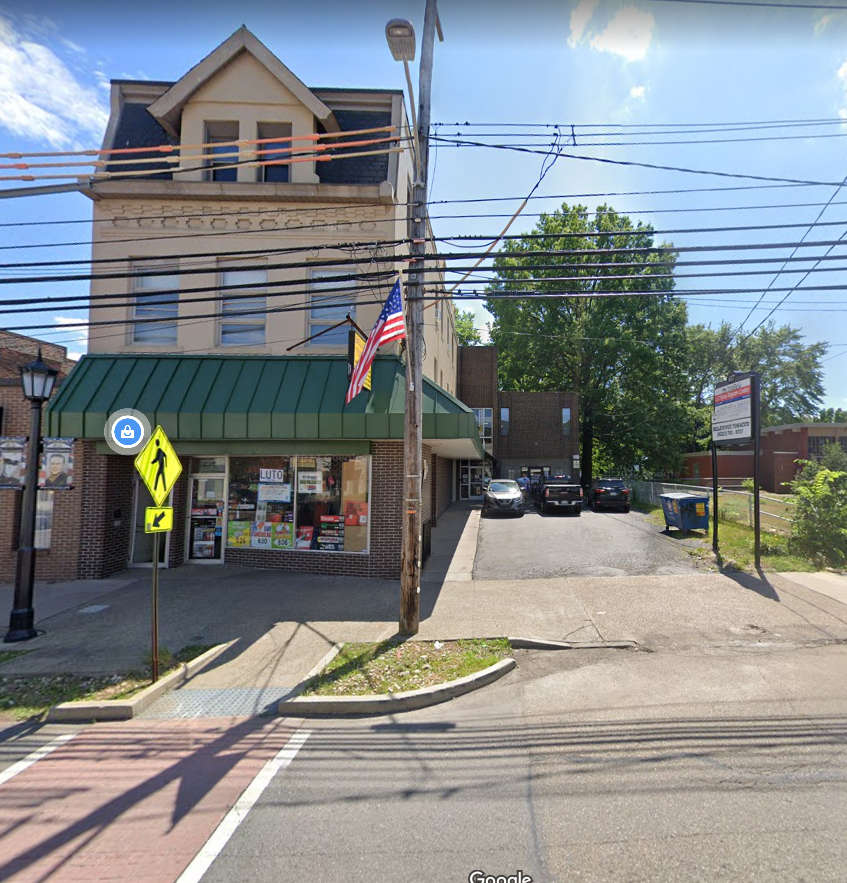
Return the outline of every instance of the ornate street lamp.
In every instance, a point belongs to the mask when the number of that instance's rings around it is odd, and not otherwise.
[[[41,428],[42,406],[51,396],[58,372],[43,362],[40,347],[36,360],[20,369],[24,397],[31,403],[31,425],[29,438],[27,468],[24,488],[13,607],[10,617],[9,630],[3,640],[9,643],[23,641],[35,637],[33,597],[35,566],[35,524],[39,461],[41,449]]]

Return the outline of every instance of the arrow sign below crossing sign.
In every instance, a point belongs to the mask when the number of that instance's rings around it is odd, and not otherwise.
[[[145,533],[151,533],[166,532],[172,530],[173,526],[173,507],[147,507],[145,510]]]

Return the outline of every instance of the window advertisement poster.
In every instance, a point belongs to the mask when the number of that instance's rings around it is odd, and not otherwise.
[[[292,485],[289,483],[260,483],[258,487],[258,502],[271,502],[292,503]]]
[[[37,494],[36,507],[36,523],[34,545],[36,549],[45,550],[50,549],[52,536],[53,510],[54,495],[49,491],[39,490]]]
[[[712,438],[716,445],[746,444],[753,441],[752,403],[753,380],[749,375],[734,380],[716,384],[714,391],[714,403],[712,419]]]
[[[74,485],[74,477],[73,438],[43,438],[43,450],[39,473],[39,488],[47,490],[72,489]]]
[[[272,549],[290,549],[294,548],[293,523],[288,522],[284,523],[274,523],[272,534]]]
[[[251,529],[251,547],[262,549],[272,549],[272,543],[273,523],[262,521],[253,523]]]
[[[27,439],[23,437],[0,437],[0,478],[0,489],[22,489],[24,485],[26,466],[26,453]]]
[[[252,522],[242,521],[229,521],[227,527],[227,546],[232,547],[249,547],[250,545]]]
[[[300,549],[308,549],[312,548],[312,543],[314,531],[314,527],[308,526],[296,528],[296,533],[295,548]]]
[[[310,470],[298,469],[298,480],[297,489],[299,494],[319,494],[323,492],[320,472],[316,470]]]
[[[316,543],[316,548],[325,551],[344,551],[344,542],[345,524],[343,516],[322,515],[320,519],[319,531],[315,541]]]

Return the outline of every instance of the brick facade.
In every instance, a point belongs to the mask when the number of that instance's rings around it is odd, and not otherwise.
[[[549,467],[551,472],[570,474],[579,481],[579,470],[573,467],[573,456],[579,454],[579,394],[564,391],[534,392],[500,391],[498,376],[498,348],[493,346],[466,346],[459,348],[458,397],[470,408],[491,408],[493,415],[493,456],[497,462],[495,476],[507,478],[512,470],[518,478],[521,466],[533,468]],[[563,431],[562,411],[565,407],[571,410],[570,432],[566,435]],[[501,408],[509,408],[509,423],[507,435],[502,435]]]
[[[19,368],[35,360],[40,348],[44,362],[59,372],[56,389],[75,363],[68,359],[66,347],[0,330],[0,436],[28,437],[30,432],[31,404],[23,396]],[[49,580],[76,578],[78,554],[78,526],[80,519],[80,470],[82,466],[82,446],[78,443],[74,447],[76,489],[53,492],[53,518],[50,550],[37,551],[36,564],[37,578]],[[23,490],[0,490],[0,582],[12,582],[15,578]]]

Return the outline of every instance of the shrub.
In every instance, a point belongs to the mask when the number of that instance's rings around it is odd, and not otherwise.
[[[847,562],[847,472],[836,472],[822,467],[812,477],[802,472],[791,484],[796,501],[791,532],[791,546],[798,552],[822,563],[832,566],[838,566]]]

